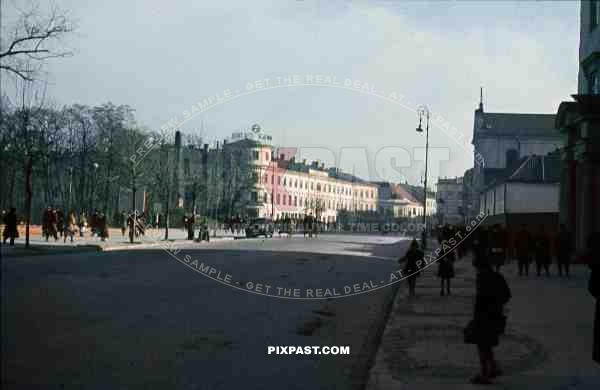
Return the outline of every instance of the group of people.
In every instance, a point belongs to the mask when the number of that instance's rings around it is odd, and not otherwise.
[[[235,215],[237,216],[229,216],[225,218],[224,223],[225,231],[231,230],[232,234],[239,234],[246,225],[247,221],[246,218],[241,217],[240,215]]]
[[[183,218],[184,226],[184,230],[187,231],[187,240],[205,241],[210,242],[210,237],[209,226],[207,217],[200,217],[193,214],[195,213],[187,213]],[[225,229],[227,230],[231,229],[232,234],[237,227],[232,226],[232,219],[227,219],[225,225]],[[195,238],[196,221],[200,220],[199,227],[199,231],[198,238]]]
[[[471,379],[472,384],[491,384],[494,378],[503,374],[492,350],[499,344],[499,338],[505,331],[507,319],[504,308],[511,298],[511,292],[506,280],[500,271],[502,266],[511,255],[511,248],[506,231],[497,225],[491,228],[478,228],[469,233],[462,227],[442,226],[437,231],[439,247],[436,251],[438,265],[437,276],[442,280],[440,295],[450,295],[450,279],[454,277],[454,262],[468,251],[472,251],[473,257],[472,263],[476,270],[475,301],[473,315],[464,330],[464,343],[477,345],[480,365],[480,372]],[[519,275],[527,275],[530,262],[535,261],[538,275],[545,271],[548,276],[552,257],[551,247],[555,247],[559,275],[569,276],[569,265],[574,251],[571,232],[562,224],[553,242],[551,236],[542,228],[535,234],[528,233],[524,226],[520,228],[515,238],[512,254],[516,256],[519,266]],[[588,245],[589,257],[586,261],[592,270],[588,287],[589,292],[596,298],[596,310],[594,330],[593,359],[600,364],[600,262],[597,254],[600,249],[600,234],[596,233],[589,238]],[[417,278],[421,272],[424,256],[423,250],[415,238],[400,263],[404,262],[404,272],[407,277],[410,297],[415,296],[415,287]]]
[[[128,213],[125,210],[120,213],[119,223],[120,222],[122,237],[126,237],[127,229],[129,229],[129,236],[133,236],[135,238],[144,237],[145,233],[145,229],[146,223],[147,218],[145,213],[139,213],[135,211]]]
[[[92,237],[98,237],[103,241],[107,239],[109,235],[106,215],[98,210],[94,210],[89,218],[83,210],[78,217],[72,208],[66,215],[61,209],[49,206],[42,212],[42,236],[47,242],[51,236],[57,241],[61,237],[65,243],[68,237],[72,243],[77,233],[82,238],[89,229]]]

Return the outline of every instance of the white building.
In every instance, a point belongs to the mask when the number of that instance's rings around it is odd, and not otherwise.
[[[461,225],[465,223],[465,218],[463,210],[463,177],[455,177],[453,178],[438,178],[437,187],[437,217],[439,223],[442,224]]]
[[[474,193],[466,197],[474,202],[466,213],[466,219],[473,219],[480,211],[485,211],[479,200],[483,190],[508,168],[514,168],[514,165],[519,163],[523,157],[535,155],[545,155],[558,149],[564,144],[560,133],[555,128],[555,115],[551,114],[492,113],[484,111],[482,100],[475,111],[473,132],[474,158],[474,166],[470,188]]]
[[[236,214],[277,219],[284,217],[299,218],[309,214],[316,216],[323,222],[336,222],[340,211],[357,212],[377,212],[378,190],[377,185],[342,172],[335,168],[328,168],[317,162],[298,162],[293,155],[295,149],[285,148],[276,149],[271,145],[270,138],[256,124],[251,131],[236,133],[229,142],[225,142],[210,150],[206,144],[203,149],[181,147],[183,153],[180,161],[182,177],[179,192],[185,200],[185,207],[190,210],[195,207],[198,213]]]
[[[556,227],[558,222],[561,163],[560,154],[556,152],[545,156],[531,156],[521,159],[514,169],[508,169],[485,188],[480,195],[480,202],[481,208],[487,215],[485,224],[524,225],[546,225]]]

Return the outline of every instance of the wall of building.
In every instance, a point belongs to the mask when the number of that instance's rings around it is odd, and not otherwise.
[[[520,139],[518,142],[516,138],[491,137],[487,138],[481,137],[478,143],[477,150],[484,159],[486,168],[505,168],[507,165],[506,157],[507,151],[512,150],[520,151],[518,156],[537,155],[545,155],[561,147],[563,143],[560,133],[556,132],[556,136],[545,139],[541,137],[536,139]]]
[[[463,206],[463,184],[462,177],[457,178],[447,179],[439,179],[437,185],[437,195],[438,203],[437,208],[438,222],[442,224],[451,224],[455,225],[464,223]]]
[[[552,184],[530,183],[507,183],[507,198],[506,209],[507,213],[543,213],[554,212],[558,213],[559,207],[559,193],[560,187],[559,183]]]
[[[587,68],[583,66],[587,59],[595,52],[600,52],[600,14],[599,16],[600,10],[596,10],[598,17],[599,24],[592,30],[590,25],[591,17],[592,5],[590,1],[580,1],[580,40],[579,57],[580,65],[578,77],[578,92],[581,94],[586,94],[590,93],[588,76],[591,69]],[[596,7],[600,8],[600,4],[596,0]],[[598,67],[598,63],[599,59],[596,59],[595,67]]]

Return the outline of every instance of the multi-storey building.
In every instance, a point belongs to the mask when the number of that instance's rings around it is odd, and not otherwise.
[[[473,202],[472,207],[477,213],[484,212],[480,201],[480,197],[485,188],[507,169],[511,168],[525,156],[540,155],[545,155],[554,151],[561,147],[563,142],[560,134],[554,127],[555,115],[551,114],[492,113],[484,111],[483,103],[481,99],[478,109],[475,110],[472,142],[474,146],[474,165],[470,188],[473,193],[467,197]]]
[[[455,177],[453,178],[438,178],[437,187],[437,212],[438,222],[443,225],[445,224],[460,225],[464,223],[463,198],[463,177]]]
[[[277,219],[287,216],[294,218],[300,218],[311,213],[323,222],[336,222],[341,211],[352,212],[377,212],[378,190],[377,185],[342,172],[336,168],[327,168],[318,162],[295,161],[295,149],[282,148],[276,149],[271,145],[269,136],[265,135],[256,124],[251,131],[236,133],[229,142],[225,141],[211,150],[206,143],[202,149],[176,145],[182,152],[178,161],[180,176],[178,193],[182,195],[184,207],[202,214],[239,214]]]
[[[401,185],[387,182],[378,182],[379,190],[379,213],[384,216],[384,219],[388,222],[400,219],[413,218],[421,217],[423,214],[423,204]]]
[[[562,151],[563,167],[561,182],[560,221],[569,227],[574,234],[577,251],[584,251],[589,238],[595,233],[600,232],[600,71],[600,0],[580,1],[580,35],[578,87],[578,94],[572,96],[575,101],[566,101],[561,103],[557,113],[556,126],[562,134],[566,145]]]

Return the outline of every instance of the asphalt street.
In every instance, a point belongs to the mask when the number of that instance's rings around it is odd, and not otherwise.
[[[90,252],[2,259],[2,356],[3,388],[20,388],[24,385],[42,385],[46,388],[77,388],[96,389],[119,388],[236,389],[358,389],[364,386],[398,283],[389,284],[391,274],[400,269],[397,260],[406,250],[409,241],[394,237],[343,234],[322,236],[308,241],[301,237],[226,241],[207,244],[168,245],[167,250],[141,250],[99,253]],[[350,346],[350,355],[268,354],[268,346]]]

